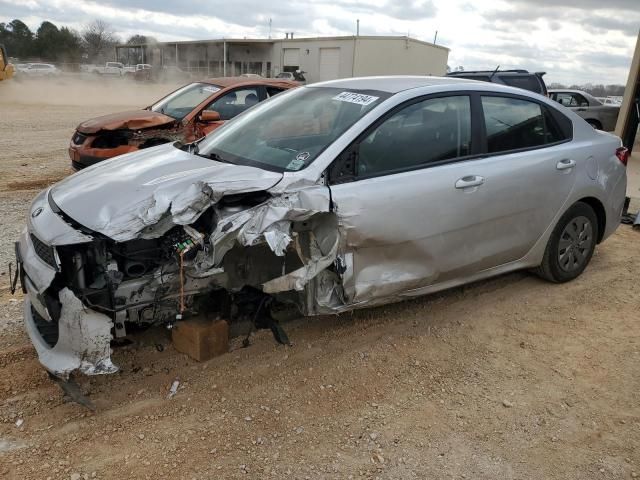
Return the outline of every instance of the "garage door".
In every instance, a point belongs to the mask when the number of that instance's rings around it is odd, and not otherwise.
[[[285,48],[284,51],[283,66],[283,70],[287,72],[286,67],[293,67],[298,68],[300,64],[300,56],[298,48]]]
[[[319,77],[320,81],[336,79],[339,78],[340,50],[340,48],[320,48],[320,60]]]

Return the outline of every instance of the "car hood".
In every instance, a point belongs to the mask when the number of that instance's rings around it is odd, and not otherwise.
[[[113,130],[128,129],[135,130],[158,126],[177,121],[174,118],[158,112],[154,112],[150,110],[136,110],[116,113],[98,117],[88,120],[80,124],[77,128],[78,131],[85,134],[92,134],[102,130]]]
[[[222,163],[187,153],[170,144],[166,144],[117,157],[97,164],[68,177],[52,187],[50,191],[51,198],[62,212],[81,225],[118,241],[123,241],[135,238],[155,238],[161,236],[174,225],[186,225],[192,223],[210,206],[216,203],[225,195],[266,190],[276,185],[282,178],[283,174],[252,167]]]

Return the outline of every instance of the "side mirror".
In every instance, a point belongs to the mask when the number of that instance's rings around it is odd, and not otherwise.
[[[216,111],[212,111],[206,110],[201,113],[200,118],[200,122],[205,123],[210,123],[220,121],[221,119],[220,113]]]

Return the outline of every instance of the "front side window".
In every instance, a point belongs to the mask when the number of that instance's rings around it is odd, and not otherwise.
[[[327,87],[300,87],[276,96],[258,105],[203,140],[199,147],[199,155],[226,162],[254,166],[276,171],[297,171],[309,165],[323,151],[357,121],[388,97],[390,93],[373,90],[366,91]]]
[[[181,88],[169,95],[152,106],[151,110],[155,112],[159,112],[174,118],[177,120],[181,120],[191,112],[197,106],[213,94],[221,89],[220,87],[205,83],[192,83]]]
[[[259,93],[257,87],[252,87],[232,91],[217,99],[204,109],[206,110],[217,111],[220,115],[221,120],[230,120],[247,109],[259,102]]]
[[[481,96],[486,132],[488,153],[493,153],[535,147],[564,140],[566,139],[558,124],[547,109],[536,102],[520,99],[495,96]]]
[[[397,171],[466,156],[471,153],[471,125],[470,98],[466,96],[452,96],[424,100],[410,105],[393,114],[366,136],[359,146],[358,153],[358,176],[366,176]]]

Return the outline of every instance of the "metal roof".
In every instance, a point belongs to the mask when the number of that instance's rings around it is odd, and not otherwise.
[[[407,36],[361,36],[341,36],[319,37],[276,38],[267,39],[253,38],[224,38],[196,40],[158,42],[138,44],[120,44],[115,47],[120,48],[133,48],[148,47],[156,45],[168,46],[169,45],[188,45],[229,43],[244,44],[273,44],[278,42],[289,43],[301,42],[322,41],[357,40],[404,40],[442,49],[449,51],[450,49],[444,46],[435,44]]]

